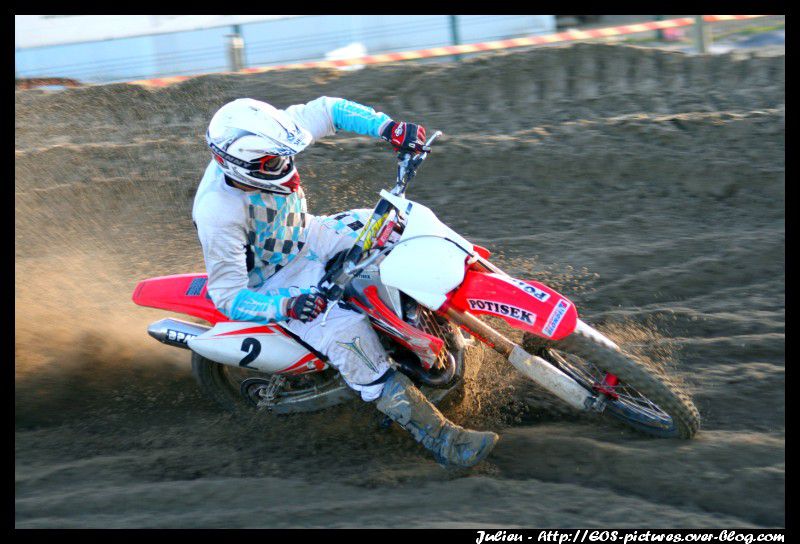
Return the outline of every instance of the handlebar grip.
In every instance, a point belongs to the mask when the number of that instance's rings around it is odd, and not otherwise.
[[[443,134],[442,131],[436,130],[433,134],[424,145],[430,148],[430,147],[434,140],[436,139]]]

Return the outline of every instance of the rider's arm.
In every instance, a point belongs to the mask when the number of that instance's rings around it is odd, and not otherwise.
[[[334,135],[338,130],[342,130],[380,138],[382,129],[393,120],[383,112],[376,112],[373,108],[341,98],[323,96],[305,104],[291,106],[285,110],[295,121],[311,132],[315,141],[324,137]]]
[[[261,294],[245,288],[239,290],[232,302],[230,312],[226,314],[230,319],[237,321],[252,321],[265,324],[275,322],[284,321],[289,317],[285,314],[286,310],[286,304],[290,297],[278,294]]]
[[[200,205],[195,211],[195,221],[205,260],[208,277],[208,293],[218,310],[232,320],[265,323],[287,320],[284,308],[290,293],[279,290],[262,294],[248,289],[248,279],[246,260],[246,235],[244,227],[235,221],[235,210],[224,210],[207,202],[208,206]]]

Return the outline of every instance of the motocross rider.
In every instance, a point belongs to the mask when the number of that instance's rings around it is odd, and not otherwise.
[[[291,333],[326,356],[348,385],[368,402],[377,400],[376,408],[404,428],[444,465],[473,466],[489,454],[499,437],[495,433],[467,430],[449,421],[425,397],[404,374],[394,369],[366,315],[337,305],[331,308],[323,328],[319,317],[327,308],[327,300],[314,289],[324,274],[326,262],[341,250],[349,249],[371,213],[366,210],[325,217],[309,215],[294,157],[309,145],[340,130],[382,138],[399,151],[420,153],[425,140],[425,129],[421,125],[395,121],[382,112],[348,100],[325,96],[280,110],[264,102],[248,98],[237,99],[221,107],[211,119],[205,138],[213,156],[196,192],[192,214],[203,250],[208,277],[208,293],[216,307],[231,320],[281,324]]]

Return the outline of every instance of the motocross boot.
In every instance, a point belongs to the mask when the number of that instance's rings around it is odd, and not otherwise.
[[[433,453],[437,462],[444,466],[453,465],[465,467],[473,466],[485,458],[491,451],[500,437],[492,432],[482,432],[465,429],[449,421],[441,413],[404,374],[396,371],[389,371],[393,372],[384,383],[382,394],[376,404],[377,409],[388,416],[409,432],[414,438]]]

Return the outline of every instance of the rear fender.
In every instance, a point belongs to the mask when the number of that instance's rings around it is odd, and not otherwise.
[[[225,321],[230,321],[228,317],[218,311],[207,293],[207,274],[182,274],[147,279],[138,283],[131,298],[136,305],[174,311],[200,318],[214,324]]]
[[[204,357],[222,364],[247,368],[267,373],[275,373],[295,375],[323,371],[328,365],[316,354],[297,341],[278,324],[262,325],[251,322],[231,321],[217,324],[207,331],[187,341],[189,348]]]
[[[502,318],[512,327],[530,332],[546,339],[559,340],[571,334],[575,329],[578,317],[575,305],[567,298],[543,284],[535,281],[525,281],[500,274],[468,270],[461,286],[451,294],[449,304],[459,310],[477,314],[493,315]]]

